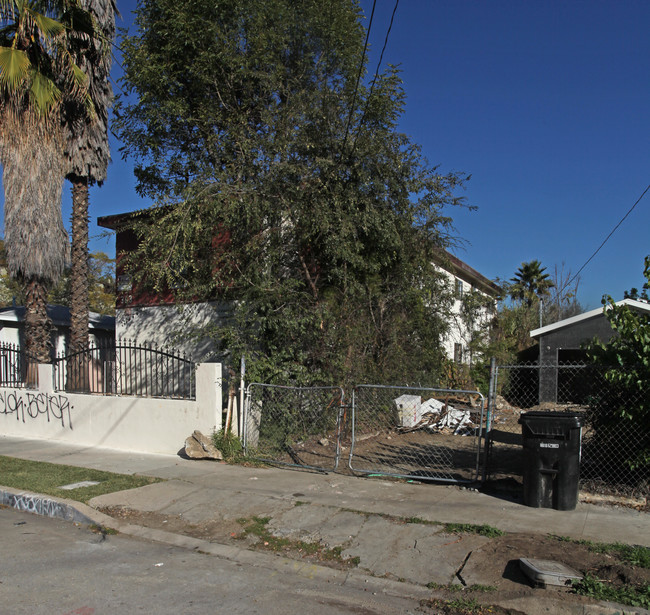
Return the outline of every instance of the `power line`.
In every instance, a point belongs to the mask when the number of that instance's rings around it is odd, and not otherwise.
[[[370,33],[372,26],[376,4],[376,0],[373,0],[373,4],[365,41],[363,53],[360,62],[353,98],[348,117],[344,139],[341,151],[343,153],[346,145],[355,104],[361,77],[365,63],[365,58],[366,56]]]
[[[563,287],[560,292],[562,292],[575,280],[588,264],[598,253],[607,242],[617,229],[618,229],[639,203],[650,189],[650,185],[648,185],[641,195],[627,212],[616,225],[590,257],[587,260],[578,271]]]
[[[372,83],[368,95],[364,109],[355,137],[351,150],[351,155],[354,152],[358,138],[360,134],[369,106],[369,105],[374,89],[382,62],[384,53],[386,49],[390,33],[392,28],[395,15],[399,4],[399,0],[396,0],[389,24],[380,56]]]

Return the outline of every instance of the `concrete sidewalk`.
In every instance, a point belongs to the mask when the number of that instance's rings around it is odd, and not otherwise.
[[[124,507],[139,511],[180,517],[188,523],[197,524],[254,517],[271,517],[268,527],[275,535],[343,547],[342,556],[359,558],[359,570],[371,578],[399,579],[423,588],[432,582],[442,585],[459,582],[457,573],[472,551],[479,549],[488,539],[481,536],[464,536],[462,541],[451,542],[440,526],[414,523],[396,524],[382,515],[444,523],[486,524],[508,532],[563,535],[573,538],[650,546],[650,516],[646,513],[623,508],[606,507],[580,503],[574,512],[530,508],[512,500],[458,487],[296,471],[274,468],[250,468],[206,461],[187,460],[174,456],[136,454],[97,448],[82,448],[49,441],[0,437],[0,455],[86,467],[128,474],[138,473],[167,480],[137,489],[100,496],[90,502],[91,507]],[[140,528],[139,532],[80,504],[83,513],[107,526],[148,538],[169,540],[165,532]],[[207,550],[223,556],[242,557],[241,549],[211,545]],[[189,537],[176,537],[172,541],[197,548]],[[480,574],[475,571],[471,583],[481,583]]]

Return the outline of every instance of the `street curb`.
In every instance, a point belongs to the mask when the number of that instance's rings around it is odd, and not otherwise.
[[[78,502],[20,490],[16,490],[0,485],[0,504],[18,510],[52,518],[57,518],[72,522],[91,525],[96,522],[86,513],[92,509]]]
[[[307,563],[277,555],[222,544],[156,529],[130,524],[105,514],[81,502],[50,496],[17,490],[0,485],[0,504],[22,511],[87,525],[97,525],[133,537],[148,540],[194,551],[246,565],[269,568],[275,571],[284,571],[308,578],[354,587],[358,589],[400,597],[422,599],[432,596],[432,590],[418,585],[370,576],[355,570],[343,571],[315,564]]]
[[[650,615],[650,611],[639,607],[625,606],[607,602],[601,602],[589,604],[574,604],[555,598],[524,597],[526,598],[486,600],[485,603],[501,607],[508,610],[512,610],[530,615],[546,615],[558,613],[565,615]]]
[[[292,573],[312,580],[318,580],[379,594],[419,600],[443,597],[441,593],[423,586],[401,581],[372,576],[355,569],[344,571],[315,564],[307,563],[270,553],[261,552],[222,544],[156,529],[130,524],[105,514],[81,502],[22,491],[0,486],[0,504],[22,511],[81,524],[101,526],[129,536],[190,550],[245,565],[268,568],[278,572]],[[496,596],[492,600],[486,595],[485,604],[520,610],[528,615],[539,615],[560,612],[567,615],[650,615],[650,611],[641,608],[629,607],[603,602],[592,604],[568,604],[564,601],[546,597],[535,597],[499,600]]]

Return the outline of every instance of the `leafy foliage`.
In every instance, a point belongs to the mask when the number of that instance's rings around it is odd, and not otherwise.
[[[485,524],[480,525],[463,523],[448,523],[444,526],[446,532],[461,534],[476,534],[490,538],[494,538],[505,535],[505,532],[492,526]]]
[[[593,400],[593,406],[597,408],[595,429],[600,438],[615,439],[622,437],[630,424],[645,426],[644,437],[639,441],[625,461],[631,469],[644,473],[650,465],[650,432],[647,427],[650,419],[650,316],[627,305],[617,305],[610,296],[603,299],[604,313],[612,328],[618,334],[606,343],[594,339],[587,349],[590,359],[597,365],[602,366],[605,370],[605,380],[609,385],[603,394]],[[645,258],[644,277],[650,283],[650,256]],[[598,442],[602,446],[616,448],[615,442]]]
[[[650,584],[644,583],[637,586],[633,585],[626,585],[622,587],[613,587],[588,574],[580,581],[574,582],[572,585],[574,591],[579,594],[592,597],[597,600],[603,600],[631,606],[637,606],[646,608],[650,607]]]
[[[23,0],[1,0],[0,6],[0,89],[3,99],[3,106],[11,107],[13,112],[21,113],[27,108],[31,108],[42,118],[48,116],[66,96],[78,98],[93,106],[84,94],[86,77],[75,62],[66,45],[66,33],[70,32],[80,36],[93,34],[92,24],[87,15],[76,3],[65,0],[38,0],[34,2]]]
[[[417,146],[395,128],[405,100],[396,68],[379,75],[372,91],[362,86],[356,91],[359,66],[364,69],[363,32],[357,4],[351,0],[306,1],[299,4],[286,0],[199,0],[191,6],[171,0],[141,0],[136,15],[138,33],[123,40],[125,77],[122,85],[131,97],[118,102],[116,128],[125,145],[123,152],[136,158],[137,191],[156,200],[160,208],[135,220],[134,229],[142,242],[133,260],[141,281],[157,289],[174,288],[179,300],[219,298],[237,300],[232,322],[211,332],[235,357],[247,353],[250,377],[267,382],[337,382],[370,379],[404,381],[433,380],[443,357],[440,343],[450,299],[432,262],[433,251],[446,243],[451,221],[443,209],[463,202],[455,194],[466,178],[458,173],[443,174],[427,165]]]
[[[498,311],[490,329],[490,336],[484,354],[495,357],[498,363],[502,365],[520,360],[519,354],[533,346],[534,342],[530,337],[530,331],[540,327],[540,322],[547,324],[579,314],[582,310],[577,298],[577,281],[570,271],[565,272],[564,265],[554,267],[553,276],[545,273],[546,268],[537,260],[522,264],[510,281],[498,281],[504,292]],[[543,297],[548,297],[548,301],[540,302]],[[509,297],[511,301],[504,301]]]
[[[212,439],[215,446],[222,454],[225,460],[229,462],[237,462],[242,460],[243,456],[243,447],[239,437],[229,431],[227,432],[222,429],[212,434]]]

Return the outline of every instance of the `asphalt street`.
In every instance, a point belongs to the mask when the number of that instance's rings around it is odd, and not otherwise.
[[[189,614],[199,613],[258,614],[280,614],[308,612],[312,615],[357,614],[415,614],[418,604],[416,600],[398,598],[367,590],[331,584],[324,580],[291,573],[284,568],[280,572],[268,567],[245,565],[197,552],[121,535],[102,535],[80,525],[9,509],[0,509],[0,535],[2,539],[2,566],[0,570],[0,612],[9,615],[94,615],[124,613]]]

